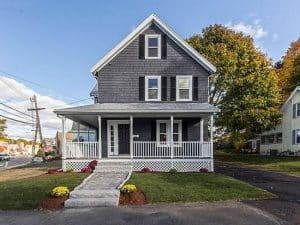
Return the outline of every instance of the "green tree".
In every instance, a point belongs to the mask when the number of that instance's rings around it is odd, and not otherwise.
[[[293,64],[293,66],[290,73],[290,76],[287,82],[286,89],[287,90],[289,94],[298,86],[300,86],[300,55],[299,55],[294,59]]]
[[[293,72],[295,76],[295,73],[294,68],[295,64],[294,62],[296,58],[300,55],[300,37],[299,39],[291,43],[290,46],[283,57],[281,62],[276,70],[277,74],[278,74],[279,84],[280,89],[282,98],[281,99],[283,103],[288,97],[292,91],[295,87],[293,83],[295,77],[291,78]]]
[[[280,116],[279,109],[279,97],[278,82],[276,74],[270,60],[260,51],[254,46],[252,38],[241,33],[237,33],[230,29],[221,25],[212,25],[202,30],[202,34],[193,36],[187,40],[193,47],[212,62],[217,68],[217,73],[210,76],[210,84],[209,91],[211,103],[219,107],[221,111],[217,116],[216,124],[231,132],[233,137],[240,140],[241,133],[246,138],[253,136],[267,129],[273,128],[279,121]]]

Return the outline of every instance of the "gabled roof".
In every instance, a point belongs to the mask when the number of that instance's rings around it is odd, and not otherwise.
[[[157,16],[154,14],[152,14],[148,17],[135,29],[124,39],[116,46],[109,52],[96,64],[90,69],[93,74],[102,69],[106,65],[125,48],[140,34],[144,31],[153,23],[159,27],[163,32],[179,46],[188,53],[191,57],[208,71],[211,72],[216,72],[216,67],[200,54],[193,48],[183,39],[178,35],[167,25]]]
[[[290,95],[283,105],[282,104],[281,111],[284,111],[289,103],[290,101],[294,96],[297,92],[298,91],[300,91],[300,86],[297,86]]]

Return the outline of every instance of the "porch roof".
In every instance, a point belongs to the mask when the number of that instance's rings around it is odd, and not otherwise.
[[[171,102],[165,103],[148,103],[142,102],[144,103],[100,103],[88,105],[59,109],[54,110],[55,113],[59,115],[91,115],[91,114],[95,115],[103,113],[108,114],[106,113],[112,114],[116,113],[121,114],[126,113],[124,114],[132,113],[136,114],[145,113],[212,113],[220,111],[215,107],[207,103],[175,102],[169,103]]]

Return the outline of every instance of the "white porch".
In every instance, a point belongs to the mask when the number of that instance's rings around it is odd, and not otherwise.
[[[199,171],[200,168],[206,168],[210,171],[213,171],[213,129],[208,134],[208,121],[213,128],[213,113],[217,110],[215,108],[203,103],[168,103],[160,104],[144,103],[142,104],[134,103],[122,104],[97,104],[89,106],[78,107],[57,111],[62,121],[62,148],[63,170],[72,169],[79,170],[92,160],[96,159],[99,163],[120,162],[130,162],[135,170],[140,170],[146,167],[156,171],[167,171],[171,168],[175,168],[179,171]],[[70,119],[79,123],[93,128],[97,137],[94,141],[78,138],[67,142],[65,124],[66,118]]]

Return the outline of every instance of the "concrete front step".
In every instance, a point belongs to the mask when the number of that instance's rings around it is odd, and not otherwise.
[[[130,161],[113,161],[99,160],[98,162],[98,166],[132,166],[132,162]]]
[[[119,166],[120,165],[115,166],[107,165],[108,166],[104,165],[99,165],[95,168],[94,172],[128,172],[132,171],[132,166],[121,166],[123,165]]]
[[[67,200],[66,200],[64,204],[65,207],[68,208],[73,208],[90,207],[98,207],[103,206],[101,207],[110,206],[117,206],[119,201],[119,198],[71,198]]]
[[[76,199],[85,198],[119,198],[120,192],[118,189],[101,189],[97,190],[75,190],[70,193],[70,198],[78,198]]]

